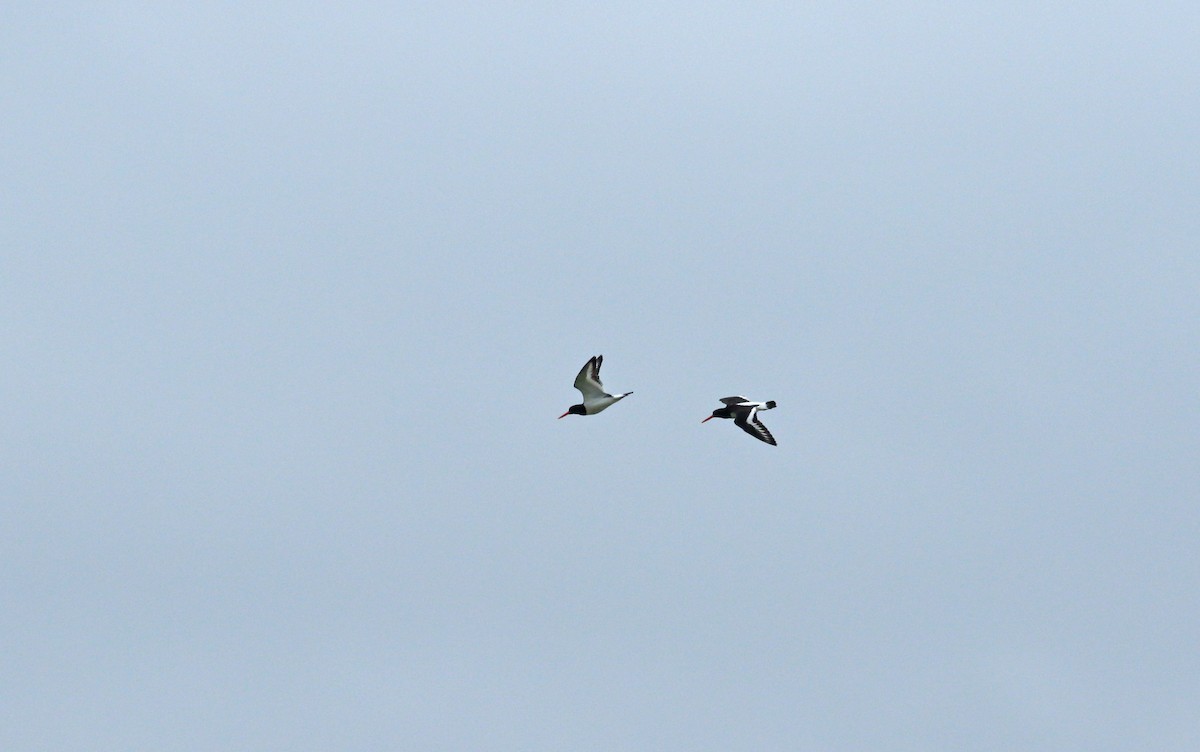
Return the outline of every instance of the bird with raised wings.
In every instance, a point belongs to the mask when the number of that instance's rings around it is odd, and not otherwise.
[[[603,359],[602,354],[591,358],[581,369],[574,382],[574,387],[580,391],[583,397],[582,403],[571,406],[559,419],[571,415],[593,415],[602,411],[633,392],[629,392],[615,395],[605,392],[599,374]]]

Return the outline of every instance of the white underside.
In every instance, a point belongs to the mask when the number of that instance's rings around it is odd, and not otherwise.
[[[626,393],[617,395],[607,395],[595,397],[588,397],[582,402],[588,415],[592,415],[602,411],[626,396],[632,393]]]

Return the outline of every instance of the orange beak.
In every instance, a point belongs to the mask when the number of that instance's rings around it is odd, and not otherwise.
[[[558,419],[562,419],[562,418],[567,416],[567,415],[571,414],[570,411],[569,411],[561,415],[560,415]]]
[[[714,417],[714,416],[711,415],[709,416],[700,422],[702,423],[706,422]]]

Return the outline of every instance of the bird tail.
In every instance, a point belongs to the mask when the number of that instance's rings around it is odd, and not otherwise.
[[[776,407],[776,402],[774,401],[767,401],[764,408],[762,409],[772,409]]]

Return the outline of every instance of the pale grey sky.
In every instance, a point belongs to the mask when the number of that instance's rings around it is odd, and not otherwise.
[[[489,4],[23,4],[0,11],[0,310],[3,314],[0,745],[5,750],[991,750],[1193,750],[1200,746],[1200,212],[1200,10],[1195,3],[1062,3],[610,4],[600,7]],[[602,352],[606,386],[636,394],[597,417],[554,419],[579,397],[570,384],[586,358]],[[764,418],[780,444],[771,448],[706,415],[729,393],[779,401]]]

